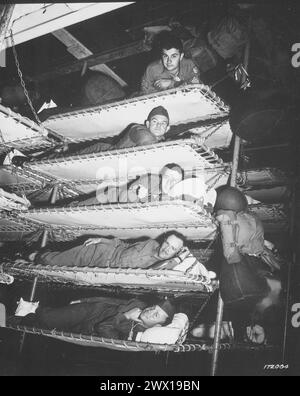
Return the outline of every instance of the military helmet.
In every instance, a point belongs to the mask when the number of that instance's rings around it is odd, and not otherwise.
[[[214,209],[216,211],[221,209],[224,210],[231,210],[237,212],[246,211],[248,207],[248,203],[245,195],[238,189],[234,187],[229,186],[225,185],[227,186],[222,186],[217,189],[217,196]]]

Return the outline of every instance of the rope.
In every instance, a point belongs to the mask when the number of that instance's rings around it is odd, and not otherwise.
[[[227,123],[227,120],[225,120],[219,124],[214,129],[214,125],[210,127],[209,127],[207,131],[208,131],[211,129],[213,130],[206,136],[204,137],[205,141],[207,140],[220,129],[223,125]]]
[[[44,265],[34,264],[25,260],[21,260],[21,261],[14,264],[6,264],[6,268],[20,269],[26,271],[36,270],[47,271],[60,272],[64,273],[65,272],[77,274],[77,273],[81,272],[84,274],[90,273],[95,274],[105,275],[109,274],[126,275],[130,275],[147,276],[148,279],[162,276],[178,277],[182,277],[191,281],[195,282],[199,282],[205,285],[211,284],[211,280],[202,275],[184,274],[178,271],[170,270],[151,269],[131,268],[115,268],[87,267],[89,266],[80,267]]]
[[[12,275],[17,279],[21,281],[30,281],[38,275],[40,284],[43,284],[49,286],[61,287],[76,290],[80,287],[89,290],[99,290],[100,287],[102,291],[106,290],[115,294],[121,291],[128,290],[132,293],[143,295],[155,291],[167,295],[179,297],[180,296],[185,297],[189,296],[201,300],[206,299],[218,286],[217,282],[213,282],[209,288],[204,283],[196,282],[192,279],[175,280],[171,276],[167,280],[165,284],[159,284],[155,283],[149,284],[138,283],[139,280],[135,283],[130,284],[126,279],[122,282],[111,282],[99,284],[89,283],[68,278],[64,279],[58,274],[49,275],[39,271],[34,271],[32,264],[28,270],[25,265],[10,265],[4,264],[5,270],[9,273],[8,277]],[[184,278],[183,274],[179,274],[176,276]],[[119,273],[117,268],[114,274],[118,275]],[[80,269],[81,274],[83,268],[87,270],[86,266]],[[162,276],[157,274],[156,278]],[[129,274],[123,273],[123,275],[131,275]]]
[[[209,192],[219,181],[223,176],[229,173],[230,172],[226,169],[224,169],[224,172],[220,172],[220,173],[215,175],[206,182],[206,183],[208,186],[206,190],[206,192]]]

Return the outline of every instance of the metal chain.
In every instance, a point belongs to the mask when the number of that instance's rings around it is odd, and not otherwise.
[[[42,126],[41,122],[34,108],[28,92],[26,88],[19,62],[15,46],[12,29],[11,28],[10,32],[12,44],[12,48],[16,66],[22,87],[28,103],[35,118],[37,122],[40,126]]]

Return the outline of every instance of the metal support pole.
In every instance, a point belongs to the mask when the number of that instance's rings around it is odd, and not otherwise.
[[[51,204],[55,204],[57,196],[59,186],[57,183],[53,188],[50,201]]]
[[[287,286],[287,291],[285,309],[285,315],[284,332],[283,336],[282,359],[282,364],[285,364],[286,359],[287,337],[288,328],[289,312],[289,307],[291,291],[291,286],[292,270],[296,263],[296,255],[294,242],[295,242],[294,232],[295,230],[296,206],[296,187],[294,184],[293,188],[291,204],[290,220],[289,235],[290,243],[292,246],[292,253],[288,263]]]
[[[221,331],[223,315],[224,308],[224,304],[222,299],[220,293],[219,294],[217,312],[214,341],[213,347],[213,351],[211,371],[211,376],[216,376],[218,364],[219,347],[220,345]],[[236,182],[238,167],[240,147],[241,139],[237,136],[235,136],[234,148],[233,159],[232,169],[230,181],[230,186],[236,187]]]
[[[212,361],[211,372],[211,376],[216,376],[218,364],[219,350],[220,343],[221,337],[221,330],[223,315],[224,308],[224,304],[220,294],[219,292],[217,311],[214,340],[213,349]]]
[[[38,280],[38,276],[37,275],[34,279],[30,295],[29,302],[33,302],[35,296],[37,285]],[[48,235],[48,231],[46,228],[43,233],[41,244],[41,248],[45,247],[47,243]],[[23,332],[21,336],[20,342],[19,353],[21,354],[23,350],[26,336],[26,332]],[[54,204],[56,200],[58,191],[58,185],[56,185],[53,190],[51,198],[51,204]]]
[[[34,279],[33,284],[31,290],[29,301],[32,302],[33,302],[35,296],[37,285],[38,280],[38,276],[37,275]],[[21,336],[20,341],[19,353],[21,354],[23,350],[26,336],[26,334],[24,331]],[[46,246],[48,234],[48,230],[44,230],[44,232],[42,238],[41,247],[45,247]]]
[[[46,246],[48,237],[48,230],[44,230],[41,243],[41,248],[44,248]]]
[[[224,304],[222,299],[220,293],[219,294],[217,312],[215,327],[215,331],[213,349],[212,363],[211,370],[211,376],[216,376],[218,365],[219,350],[220,348],[221,331],[223,315],[224,308]],[[230,186],[235,187],[236,183],[238,169],[241,141],[240,137],[236,135],[235,137],[234,146],[233,156],[232,169],[230,181]],[[250,46],[250,40],[248,40],[245,50],[244,59],[244,67],[247,72],[249,62]],[[249,32],[251,25],[251,16],[249,19]]]

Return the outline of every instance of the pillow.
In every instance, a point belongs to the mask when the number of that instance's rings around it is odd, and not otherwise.
[[[194,275],[200,275],[205,277],[208,279],[214,279],[217,275],[213,272],[207,270],[205,266],[201,263],[187,250],[187,253],[185,258],[181,260],[177,257],[159,264],[152,268],[158,269],[162,269],[173,270]]]
[[[183,180],[178,183],[169,191],[168,195],[174,198],[179,197],[183,195],[188,196],[197,200],[203,199],[203,204],[206,205],[210,203],[213,207],[214,206],[217,194],[214,188],[207,191],[208,186],[205,182],[204,176],[200,177],[190,178]]]
[[[143,342],[147,342],[159,344],[174,344],[178,342],[182,343],[185,341],[189,326],[189,321],[187,315],[183,313],[176,313],[173,318],[172,322],[166,326],[157,326],[147,329],[143,332],[137,333],[136,337],[136,341]]]

